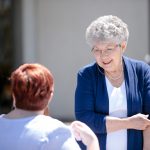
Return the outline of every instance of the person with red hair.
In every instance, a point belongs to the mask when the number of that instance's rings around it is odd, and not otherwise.
[[[78,140],[82,140],[89,150],[93,149],[98,150],[99,148],[98,141],[95,135],[90,128],[83,123],[79,122],[72,122],[72,128],[70,128],[62,123],[62,122],[49,116],[44,115],[44,112],[52,98],[54,90],[54,82],[53,77],[50,71],[45,67],[39,64],[25,64],[22,65],[12,73],[10,78],[11,82],[12,93],[15,109],[8,113],[9,114],[4,114],[0,115],[0,149],[7,150],[49,150],[47,149],[54,150],[79,150],[80,148],[76,142],[75,137]]]

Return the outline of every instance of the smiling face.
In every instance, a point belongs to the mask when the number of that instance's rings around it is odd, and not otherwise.
[[[103,42],[99,43],[95,44],[95,45],[92,50],[94,56],[96,60],[96,61],[100,67],[101,67],[107,72],[114,72],[118,70],[122,64],[122,57],[124,50],[125,46],[124,43],[118,44],[110,42],[109,43],[107,42]]]

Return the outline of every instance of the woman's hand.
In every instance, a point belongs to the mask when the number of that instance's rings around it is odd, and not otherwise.
[[[74,121],[71,125],[73,132],[74,135],[77,141],[78,139],[78,141],[82,140],[82,142],[86,145],[88,150],[94,150],[92,149],[97,150],[101,149],[99,147],[99,145],[98,140],[96,136],[92,130],[85,124],[79,121]]]
[[[140,114],[141,113],[134,115],[128,118],[129,126],[129,128],[139,130],[145,130],[149,125],[150,127],[150,120],[148,119],[148,115]]]
[[[130,117],[124,118],[120,118],[109,116],[106,117],[106,123],[107,133],[108,133],[124,129],[129,129],[144,130],[149,126],[150,126],[150,120],[148,119],[148,115],[140,114],[141,113],[134,115]]]

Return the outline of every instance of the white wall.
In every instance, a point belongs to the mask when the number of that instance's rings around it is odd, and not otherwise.
[[[52,72],[55,78],[55,92],[53,100],[50,106],[51,111],[51,115],[57,118],[62,119],[74,119],[74,94],[76,83],[76,74],[79,69],[84,65],[94,60],[91,56],[90,49],[86,43],[85,38],[85,31],[87,26],[95,19],[100,16],[105,15],[111,14],[116,15],[124,20],[128,24],[130,33],[129,41],[127,50],[126,54],[134,58],[143,60],[145,55],[148,51],[148,41],[149,43],[148,34],[148,14],[148,0],[90,0],[24,0],[23,1],[29,4],[24,6],[24,14],[27,14],[23,20],[25,21],[24,35],[24,62],[38,62],[48,67]],[[31,3],[35,7],[27,6]]]

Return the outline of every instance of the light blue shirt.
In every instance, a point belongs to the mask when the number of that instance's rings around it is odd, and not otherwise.
[[[57,120],[47,116],[41,115],[24,118],[14,119],[7,119],[2,116],[1,114],[0,119],[0,150],[80,150],[80,149],[73,136],[69,128],[61,122]]]

